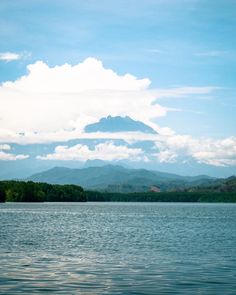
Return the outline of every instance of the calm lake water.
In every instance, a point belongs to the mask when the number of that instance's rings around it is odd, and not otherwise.
[[[56,294],[192,294],[236,294],[236,204],[197,204],[175,203],[66,203],[18,204],[0,204],[0,294],[31,294],[35,293]]]

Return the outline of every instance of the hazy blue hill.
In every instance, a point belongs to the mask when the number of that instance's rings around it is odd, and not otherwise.
[[[61,167],[56,167],[47,171],[35,174],[30,177],[29,180],[40,182],[46,182],[54,184],[74,184],[79,185],[86,189],[106,190],[110,191],[125,192],[146,191],[150,189],[150,186],[159,186],[164,191],[179,188],[192,187],[201,184],[210,184],[215,180],[207,176],[193,177],[188,177],[167,173],[142,169],[128,169],[118,165],[106,165],[101,167],[89,167],[81,169],[72,169]]]
[[[220,178],[225,178],[231,175],[236,175],[236,166],[222,167],[218,167],[211,165],[197,163],[194,159],[187,158],[185,164],[181,161],[174,163],[159,163],[156,158],[151,156],[154,151],[155,145],[153,141],[149,140],[133,142],[128,144],[123,139],[111,139],[115,146],[126,146],[129,148],[137,148],[142,150],[147,157],[151,157],[150,162],[145,162],[139,161],[135,162],[130,159],[128,159],[117,161],[104,161],[100,159],[89,160],[85,163],[84,161],[75,161],[47,160],[47,161],[38,159],[37,156],[44,156],[48,154],[53,154],[57,146],[60,145],[71,147],[78,144],[86,145],[90,150],[94,150],[96,145],[106,142],[110,138],[109,137],[105,139],[83,139],[79,138],[67,141],[49,143],[33,144],[11,144],[12,153],[19,154],[29,155],[29,158],[23,160],[11,161],[3,160],[5,161],[0,161],[0,180],[21,179],[27,178],[34,174],[51,169],[55,167],[61,166],[73,169],[88,167],[103,166],[107,164],[117,165],[118,164],[128,168],[154,170],[165,171],[171,174],[177,173],[181,175],[201,175],[196,177],[196,186],[198,177],[201,181],[207,177],[200,174],[205,174]]]
[[[209,183],[197,185],[195,187],[189,188],[192,190],[190,191],[203,192],[219,192],[217,193],[224,192],[236,192],[236,176],[231,176],[231,177],[224,179],[217,179],[209,184]]]
[[[87,160],[83,166],[83,168],[94,167],[100,167],[106,165],[107,165],[108,162],[104,161],[105,160],[96,159],[94,160]]]
[[[99,122],[85,126],[85,132],[99,132],[97,131],[104,132],[112,132],[131,131],[137,131],[146,133],[150,133],[157,134],[157,132],[149,126],[140,121],[136,121],[127,116],[125,117],[117,116],[115,117],[109,116],[105,118],[101,118]]]

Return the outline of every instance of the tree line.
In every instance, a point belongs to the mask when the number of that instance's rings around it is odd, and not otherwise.
[[[81,186],[74,185],[57,185],[45,183],[37,183],[30,181],[26,182],[22,181],[0,181],[0,202],[86,202],[86,194]]]
[[[131,193],[116,193],[92,191],[84,191],[83,188],[77,185],[63,185],[43,183],[39,183],[30,181],[26,182],[22,181],[0,181],[0,202],[236,202],[236,192],[217,192],[213,191],[203,192],[198,191],[190,192],[163,192],[157,193],[153,192]]]
[[[86,195],[87,201],[102,202],[236,202],[236,192],[153,192],[131,193],[110,193],[106,192],[86,191]]]

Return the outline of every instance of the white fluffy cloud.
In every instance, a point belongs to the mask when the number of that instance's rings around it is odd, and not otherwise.
[[[82,161],[93,160],[98,159],[106,161],[114,161],[127,159],[130,161],[136,161],[145,160],[142,149],[136,148],[130,148],[121,145],[117,146],[112,142],[99,143],[101,144],[96,145],[94,149],[89,149],[87,145],[78,144],[71,147],[65,146],[56,146],[54,153],[43,156],[39,156],[36,158],[43,160],[64,160],[68,161],[72,160],[77,161]]]
[[[208,138],[203,138],[197,139],[187,135],[172,135],[160,137],[156,144],[159,151],[156,155],[157,159],[161,162],[167,162],[172,163],[177,161],[179,159],[184,157],[185,161],[188,156],[196,160],[197,162],[215,166],[232,166],[236,165],[236,137],[231,137],[219,140],[215,140]]]
[[[9,161],[20,160],[25,159],[29,157],[30,156],[26,155],[21,154],[17,155],[6,152],[7,151],[11,150],[11,149],[10,145],[6,144],[1,144],[0,147],[0,161],[2,160]]]
[[[175,163],[178,156],[177,153],[174,152],[170,150],[161,150],[159,153],[155,154],[154,154],[157,158],[157,160],[161,163]]]
[[[178,98],[193,95],[201,96],[212,92],[215,87],[182,87],[166,89],[150,89],[151,82],[148,78],[140,79],[130,74],[120,75],[110,69],[105,68],[100,60],[93,58],[88,58],[81,63],[73,66],[68,64],[52,67],[41,61],[32,64],[27,67],[28,73],[15,81],[8,81],[1,84],[0,89],[0,144],[0,159],[26,159],[28,155],[16,155],[9,153],[10,147],[4,143],[17,143],[21,144],[66,141],[71,139],[98,138],[109,140],[122,139],[129,143],[141,140],[150,140],[156,143],[158,152],[154,151],[152,156],[156,157],[157,161],[174,163],[184,157],[190,157],[201,163],[218,166],[236,165],[235,137],[221,140],[205,139],[197,139],[184,135],[177,135],[169,128],[161,128],[154,124],[152,119],[166,115],[171,109],[164,107],[160,104],[162,98]],[[122,159],[141,160],[147,160],[142,150],[125,146],[117,146],[109,141],[96,146],[93,151],[86,146],[78,144],[73,147],[63,146],[58,146],[53,154],[38,157],[44,160],[56,159],[65,160],[83,160],[91,159],[118,160]],[[143,134],[139,132],[111,133],[84,133],[83,127],[109,115],[114,116],[129,116],[134,119],[148,124],[160,134]],[[0,60],[14,60],[20,57],[11,53],[1,53]]]
[[[236,137],[231,137],[219,140],[208,138],[195,138],[188,135],[178,135],[170,130],[162,130],[159,128],[163,133],[158,135],[152,134],[144,134],[132,132],[111,134],[113,133],[106,134],[102,133],[94,134],[87,134],[87,138],[92,138],[96,137],[100,139],[107,139],[107,141],[96,145],[94,149],[90,149],[87,145],[78,144],[71,147],[61,145],[56,147],[54,153],[46,155],[41,155],[36,158],[43,160],[74,160],[83,161],[97,159],[109,161],[113,161],[126,159],[130,161],[153,161],[155,158],[157,162],[164,163],[186,162],[191,159],[195,160],[199,163],[215,166],[232,166],[236,165]],[[155,145],[152,153],[146,154],[145,149],[128,147],[125,145],[116,145],[110,140],[123,139],[129,144],[144,140],[153,141]]]
[[[88,58],[81,63],[73,66],[66,64],[60,66],[50,67],[42,61],[37,62],[28,66],[28,74],[13,82],[9,81],[4,83],[0,86],[0,101],[1,103],[0,114],[1,125],[0,130],[0,139],[5,142],[9,142],[21,140],[22,134],[26,137],[37,139],[40,143],[46,134],[67,134],[68,137],[74,138],[76,131],[79,136],[85,125],[98,121],[102,117],[109,115],[114,116],[118,115],[123,116],[127,115],[134,119],[142,121],[156,128],[155,124],[152,123],[152,119],[161,116],[165,116],[169,109],[155,102],[157,99],[163,97],[176,97],[185,96],[191,94],[205,94],[212,91],[212,87],[186,87],[167,89],[154,90],[149,87],[151,83],[149,79],[139,79],[130,74],[119,75],[112,70],[104,67],[101,61],[94,58]]]

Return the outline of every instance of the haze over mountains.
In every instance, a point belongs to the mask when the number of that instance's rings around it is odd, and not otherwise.
[[[163,138],[156,130],[140,121],[135,120],[129,117],[113,116],[109,116],[101,118],[98,122],[85,126],[84,132],[73,139],[65,141],[57,141],[37,143],[16,143],[0,145],[0,153],[4,154],[8,150],[14,155],[20,154],[23,159],[17,160],[16,158],[13,160],[7,158],[0,162],[0,179],[20,179],[29,177],[33,174],[41,172],[56,167],[75,168],[83,168],[96,166],[113,165],[120,165],[129,168],[164,171],[170,173],[193,176],[195,175],[204,174],[216,177],[226,177],[236,174],[235,166],[211,165],[197,161],[190,155],[185,153],[197,143],[192,142],[190,146],[185,146],[185,143],[188,138],[182,138],[176,137],[168,139]],[[168,140],[169,144],[173,144],[179,146],[179,155],[175,150],[171,151],[166,147],[161,146],[163,140]],[[123,137],[125,134],[133,134],[132,139]],[[151,184],[145,180],[143,185],[147,186]],[[22,139],[25,136],[21,135]],[[105,188],[105,185],[101,187]]]
[[[107,165],[99,167],[91,167],[80,169],[72,169],[61,167],[57,167],[31,176],[28,180],[39,182],[47,182],[53,184],[74,184],[79,185],[88,190],[88,189],[112,192],[142,192],[149,191],[154,186],[161,189],[161,191],[184,188],[200,185],[204,185],[209,184],[215,181],[215,179],[204,175],[189,177],[156,171],[151,171],[143,169],[130,169],[115,165]]]

